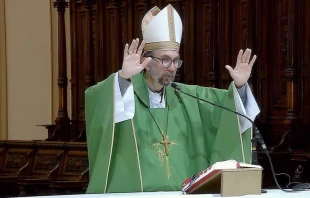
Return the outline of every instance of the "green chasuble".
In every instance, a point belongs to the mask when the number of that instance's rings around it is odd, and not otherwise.
[[[90,180],[87,193],[159,191],[180,191],[184,180],[205,169],[215,162],[232,159],[243,162],[251,163],[251,128],[241,134],[238,116],[234,114],[195,99],[180,93],[175,93],[172,87],[166,87],[166,109],[149,109],[149,98],[145,80],[142,74],[135,75],[131,80],[133,84],[135,104],[135,113],[133,119],[114,124],[114,73],[108,78],[85,91],[85,110]],[[236,111],[233,89],[231,84],[228,90],[223,90],[198,86],[178,84],[184,92],[206,99],[211,102],[222,105]]]

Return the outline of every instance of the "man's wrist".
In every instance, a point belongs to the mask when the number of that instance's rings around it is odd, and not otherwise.
[[[245,85],[247,83],[245,83],[242,85],[241,86],[236,84],[237,83],[234,83],[237,89],[242,89]]]
[[[130,83],[130,78],[125,77],[122,73],[122,70],[119,70],[118,74],[119,76],[120,77],[125,80],[129,81]]]

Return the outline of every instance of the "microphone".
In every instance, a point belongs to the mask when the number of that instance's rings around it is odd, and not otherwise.
[[[257,161],[257,153],[256,149],[257,143],[261,143],[260,144],[264,152],[269,155],[269,153],[266,145],[265,144],[263,139],[259,131],[252,120],[248,117],[240,113],[227,108],[217,104],[210,102],[206,100],[192,95],[182,91],[178,86],[177,84],[173,83],[171,85],[175,90],[180,92],[184,94],[197,99],[203,101],[212,105],[226,110],[243,117],[250,121],[251,122],[253,126],[253,130],[254,136],[252,140],[253,146],[252,160],[252,164],[258,164]]]

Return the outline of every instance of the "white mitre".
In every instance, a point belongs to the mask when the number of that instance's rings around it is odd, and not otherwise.
[[[174,50],[179,51],[182,34],[182,22],[180,17],[176,10],[170,4],[161,10],[156,6],[149,10],[143,18],[141,26],[142,26],[142,32],[143,38],[146,43],[144,47],[144,51],[163,50]]]

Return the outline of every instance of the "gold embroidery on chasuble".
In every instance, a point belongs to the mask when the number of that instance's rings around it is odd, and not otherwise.
[[[162,167],[165,167],[167,175],[167,178],[169,181],[173,173],[172,168],[169,163],[169,150],[171,150],[174,145],[177,145],[177,142],[175,141],[169,141],[167,136],[163,136],[161,141],[157,143],[154,143],[153,146],[155,147],[155,151],[157,155],[159,160]]]

